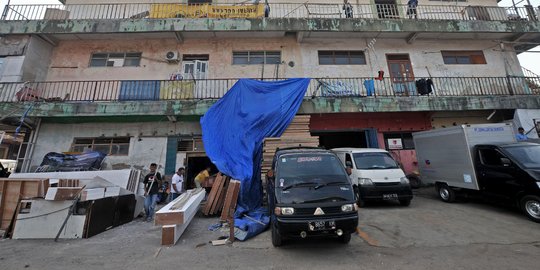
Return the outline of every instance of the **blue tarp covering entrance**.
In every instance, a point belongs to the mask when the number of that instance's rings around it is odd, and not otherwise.
[[[262,208],[262,188],[260,178],[260,167],[262,155],[262,142],[265,137],[279,137],[289,125],[299,108],[311,79],[302,78],[268,82],[246,79],[241,79],[217,102],[213,105],[201,119],[203,141],[207,155],[222,173],[241,181],[241,187],[235,217],[235,226],[248,233],[238,240],[245,240],[263,231],[265,227],[258,223],[244,218],[244,214],[268,224],[270,219]]]

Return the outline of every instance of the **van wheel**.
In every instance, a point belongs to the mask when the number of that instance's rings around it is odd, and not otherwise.
[[[454,202],[455,200],[455,191],[446,184],[438,184],[437,187],[438,190],[437,190],[440,197],[442,201],[449,203]]]
[[[271,231],[272,243],[274,247],[278,247],[282,245],[282,238],[277,228],[276,222],[274,221],[272,221]]]
[[[411,202],[411,199],[402,199],[400,200],[399,201],[400,205],[403,206],[409,206]]]
[[[526,215],[527,217],[533,221],[538,222],[540,223],[540,197],[533,195],[527,195],[521,199],[520,204],[522,210]]]
[[[356,203],[358,207],[364,207],[365,205],[365,201],[361,199],[360,200],[360,195],[359,190],[357,186],[353,186],[354,196],[355,194]]]
[[[348,244],[350,242],[351,238],[351,233],[346,232],[341,236],[339,237],[339,241],[344,244]]]
[[[411,188],[416,189],[420,188],[422,184],[422,183],[419,177],[410,175],[412,176],[410,176],[406,177],[410,180],[409,181]]]

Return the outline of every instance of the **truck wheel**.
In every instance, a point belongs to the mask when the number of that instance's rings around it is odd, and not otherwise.
[[[411,199],[400,199],[399,202],[401,206],[409,206],[411,202]]]
[[[411,188],[416,189],[420,188],[422,184],[420,178],[419,178],[416,176],[408,176],[409,181]]]
[[[339,237],[339,241],[344,244],[348,244],[350,242],[351,238],[351,233],[346,232],[341,236]]]
[[[455,191],[446,184],[441,184],[437,185],[438,189],[438,193],[441,199],[445,202],[450,203],[455,201]]]
[[[272,243],[274,247],[278,247],[282,245],[282,238],[277,228],[276,222],[272,220],[271,225],[272,223],[271,230]]]
[[[520,204],[522,210],[526,215],[527,217],[533,221],[538,222],[540,223],[540,197],[533,195],[527,195],[521,199]]]

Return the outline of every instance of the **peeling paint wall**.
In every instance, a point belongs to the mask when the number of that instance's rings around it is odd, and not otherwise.
[[[25,57],[23,67],[23,74],[22,81],[43,81],[46,79],[53,50],[53,46],[37,36],[33,36],[30,40],[27,51]]]
[[[410,45],[401,39],[376,39],[375,50],[366,51],[367,65],[318,65],[318,50],[366,50],[367,44],[371,39],[340,39],[336,40],[320,39],[307,39],[298,44],[295,37],[261,39],[188,39],[182,45],[171,39],[127,40],[116,40],[62,41],[54,50],[47,80],[127,80],[140,79],[167,80],[172,73],[182,73],[182,63],[171,64],[165,61],[165,54],[169,51],[177,51],[181,54],[209,54],[209,67],[208,78],[236,78],[247,77],[252,78],[299,77],[373,77],[380,68],[389,76],[386,54],[409,54],[415,77],[506,77],[505,64],[509,67],[509,75],[522,75],[515,52],[502,53],[497,43],[489,41],[449,40],[417,41]],[[90,57],[93,52],[142,52],[141,67],[89,67]],[[248,51],[269,50],[282,52],[282,65],[232,65],[232,51]],[[482,50],[487,61],[486,65],[447,65],[442,62],[441,50]],[[292,68],[288,63],[295,63]]]
[[[148,169],[149,164],[153,162],[160,164],[163,169],[165,164],[167,136],[179,134],[201,134],[200,124],[197,122],[178,122],[174,123],[166,122],[144,122],[142,123],[95,123],[73,124],[57,124],[43,123],[38,134],[37,141],[31,163],[31,170],[34,170],[41,162],[45,154],[52,152],[66,152],[70,151],[74,138],[82,138],[127,136],[131,137],[129,151],[129,155],[125,156],[109,156],[105,159],[104,164],[105,169],[113,169],[129,168]],[[177,164],[181,164],[183,158],[181,154],[177,159]]]

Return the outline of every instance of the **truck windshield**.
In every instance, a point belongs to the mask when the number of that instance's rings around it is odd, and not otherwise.
[[[342,164],[335,155],[320,153],[308,153],[304,154],[287,154],[280,156],[277,165],[276,171],[278,178],[287,178],[285,185],[296,184],[306,182],[313,182],[314,185],[318,185],[333,181],[339,181],[348,182],[347,175]]]
[[[353,155],[354,159],[357,169],[369,170],[384,169],[394,169],[398,168],[398,165],[392,157],[388,153],[382,152],[367,152],[365,153],[354,153]]]
[[[524,145],[522,146],[513,146],[504,148],[519,164],[528,169],[535,168],[540,168],[540,145]]]

